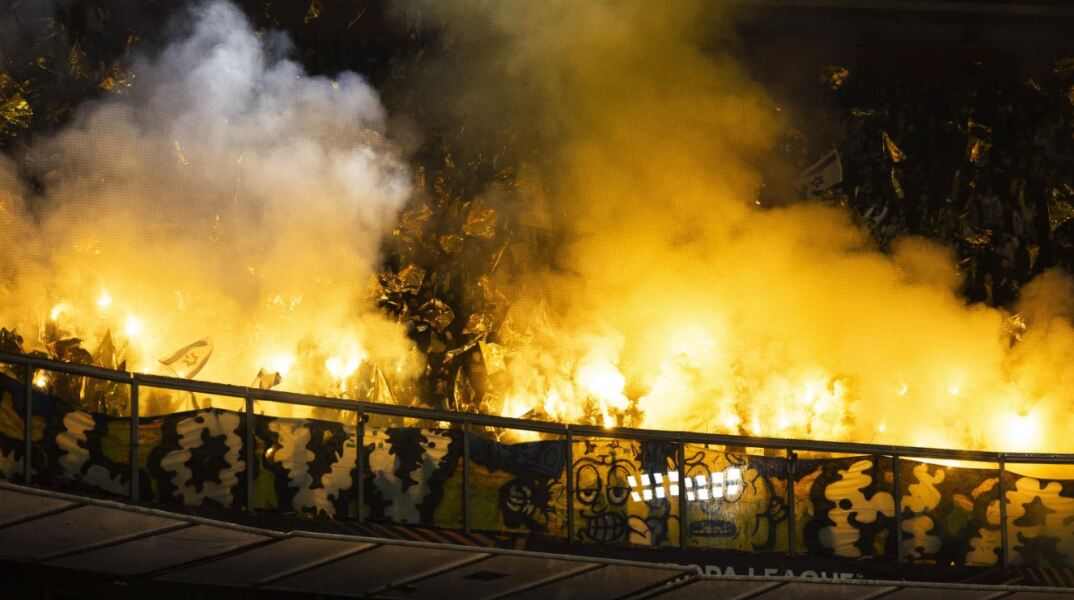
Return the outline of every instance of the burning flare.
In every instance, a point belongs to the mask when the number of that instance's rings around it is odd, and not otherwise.
[[[758,159],[776,140],[783,112],[722,50],[718,10],[699,0],[638,3],[552,0],[545,2],[417,3],[442,22],[465,76],[445,86],[443,72],[428,79],[432,98],[470,111],[459,145],[478,137],[519,139],[517,187],[513,196],[494,186],[471,206],[462,233],[479,240],[495,239],[500,215],[519,215],[517,228],[545,241],[544,260],[519,261],[474,278],[482,293],[511,308],[464,316],[441,300],[428,300],[417,311],[437,332],[464,321],[463,340],[439,350],[451,374],[455,404],[512,416],[752,435],[1008,450],[1073,451],[1074,416],[1074,285],[1065,274],[1050,271],[1023,289],[1017,338],[1011,336],[1007,311],[966,304],[958,294],[961,278],[950,250],[923,239],[904,239],[882,254],[841,208],[814,203],[758,208]],[[402,325],[375,310],[370,293],[385,237],[411,193],[411,173],[387,134],[387,117],[374,90],[356,74],[312,78],[285,57],[289,42],[277,33],[256,34],[234,6],[213,1],[191,11],[186,36],[131,65],[138,77],[128,94],[84,105],[70,127],[32,146],[41,194],[24,189],[13,165],[0,157],[0,322],[27,335],[27,348],[113,367],[244,384],[409,404],[419,398],[411,385],[424,367]],[[381,283],[395,293],[415,294],[430,284],[425,267],[408,263]],[[741,474],[728,472],[723,480],[694,482],[706,493],[737,493]],[[462,238],[453,233],[437,237],[444,254],[459,252]],[[496,264],[523,242],[520,234],[504,245]],[[41,372],[33,385],[47,389],[52,380]],[[408,228],[434,227],[429,215]],[[476,392],[470,374],[486,381]]]
[[[415,4],[445,25],[453,65],[469,76],[448,86],[434,65],[426,74],[427,95],[450,94],[476,153],[486,137],[509,130],[520,147],[519,185],[508,194],[494,184],[483,199],[488,207],[504,196],[502,211],[531,210],[522,220],[526,232],[556,240],[549,260],[497,271],[491,287],[517,290],[508,315],[487,341],[504,345],[508,376],[491,386],[506,414],[544,414],[555,419],[737,434],[988,449],[1074,451],[1074,372],[1067,357],[1074,356],[1074,286],[1065,274],[1050,271],[1025,287],[1016,314],[966,303],[958,294],[962,280],[951,251],[925,239],[904,238],[883,254],[842,208],[814,202],[758,207],[759,159],[777,141],[785,115],[724,51],[728,27],[717,3],[687,0],[627,5],[618,2],[448,3],[399,0],[407,8]],[[1012,337],[1009,320],[1016,317],[1024,330]]]
[[[385,113],[374,90],[358,75],[342,72],[332,79],[310,76],[286,57],[290,44],[280,33],[257,34],[234,5],[209,1],[184,14],[183,35],[152,57],[144,56],[131,63],[138,81],[127,93],[84,105],[68,128],[34,145],[32,151],[50,159],[34,164],[45,191],[33,194],[21,186],[14,166],[0,156],[0,324],[23,334],[27,350],[43,350],[57,355],[75,339],[100,365],[246,385],[259,370],[272,374],[258,381],[285,389],[362,398],[371,387],[373,366],[381,366],[402,391],[421,365],[402,327],[377,313],[369,296],[369,282],[380,262],[380,242],[410,192],[409,170],[385,135]]]

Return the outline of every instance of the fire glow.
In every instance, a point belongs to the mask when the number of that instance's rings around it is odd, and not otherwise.
[[[41,198],[25,189],[9,161],[0,158],[0,255],[17,285],[0,288],[0,324],[25,334],[27,350],[58,351],[73,338],[102,366],[325,395],[581,423],[746,435],[998,450],[1071,451],[1074,335],[1069,277],[1052,271],[1027,286],[1018,310],[1029,324],[1016,341],[1005,333],[1012,311],[965,304],[958,294],[960,276],[949,250],[922,239],[902,240],[886,255],[837,207],[807,203],[771,208],[757,207],[758,169],[749,159],[775,142],[778,123],[771,100],[733,64],[700,51],[692,27],[705,2],[650,7],[661,19],[595,2],[573,7],[566,22],[527,17],[539,7],[428,8],[454,16],[448,27],[503,27],[503,52],[522,62],[480,97],[509,106],[517,89],[532,91],[539,105],[519,125],[519,138],[554,166],[524,164],[511,191],[493,187],[471,206],[461,233],[435,230],[419,171],[391,141],[387,114],[372,87],[355,74],[313,78],[266,46],[233,6],[211,2],[194,17],[193,35],[137,66],[147,87],[84,107],[79,124],[41,143],[41,153],[60,156],[55,180]],[[452,279],[427,276],[444,256],[493,240],[500,249],[493,268],[475,259],[463,269],[471,289],[439,291],[440,296],[479,296],[456,315],[439,297],[416,302],[420,293]],[[559,242],[547,264],[509,263],[524,239],[490,226],[517,205]],[[407,225],[437,242],[430,264],[387,264],[388,234]],[[741,473],[729,471],[681,481],[690,499],[728,499],[741,492]],[[630,486],[641,499],[679,494],[679,473],[649,473]],[[510,78],[532,72],[569,86],[561,95]],[[421,385],[435,362],[452,386]],[[414,304],[390,316],[377,307],[405,296]],[[121,157],[100,156],[96,148],[134,148]],[[414,339],[440,332],[423,356]],[[553,146],[528,128],[560,132]],[[665,57],[677,67],[672,78],[653,56]],[[474,92],[465,80],[443,94]],[[561,49],[579,43],[567,62]]]

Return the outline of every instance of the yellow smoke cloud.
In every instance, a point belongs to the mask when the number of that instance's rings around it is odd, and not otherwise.
[[[512,345],[510,405],[517,412],[520,397],[564,420],[591,419],[592,412],[630,420],[606,399],[613,386],[634,401],[648,427],[779,436],[1005,450],[1071,451],[1072,350],[1070,284],[1065,275],[1051,272],[1027,288],[1022,304],[1030,329],[1014,347],[1004,329],[1006,311],[968,304],[957,293],[960,281],[951,250],[922,239],[901,239],[890,254],[881,253],[844,210],[809,202],[765,210],[755,206],[761,157],[782,124],[770,99],[727,54],[726,12],[710,2],[561,2],[532,3],[467,2],[418,4],[445,26],[444,40],[462,77],[448,85],[440,69],[427,72],[425,82],[453,98],[476,138],[510,130],[523,140],[526,179],[520,189],[536,191],[524,199],[561,242],[553,263],[510,275],[520,289],[529,289],[512,312],[508,329],[535,332],[532,343]],[[543,306],[552,317],[538,321]]]

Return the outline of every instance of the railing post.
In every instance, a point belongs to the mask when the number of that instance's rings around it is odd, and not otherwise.
[[[1005,457],[1002,453],[999,458],[998,488],[999,492],[1000,527],[1002,555],[1002,565],[1008,568],[1010,564],[1009,547],[1009,539],[1007,523],[1006,497],[1005,486]]]
[[[568,424],[565,438],[566,444],[565,472],[566,474],[566,510],[567,536],[566,540],[568,544],[573,543],[575,534],[574,529],[574,492],[573,469],[573,431]]]
[[[685,482],[687,477],[685,459],[685,444],[683,436],[679,436],[677,440],[677,448],[676,467],[679,473],[678,482],[679,491],[678,498],[679,522],[679,546],[681,550],[687,548],[687,498],[685,488]]]
[[[900,467],[900,458],[898,454],[892,454],[893,468],[893,485],[894,515],[896,551],[896,560],[898,564],[904,562],[903,551],[902,510],[901,502]]]
[[[28,363],[25,366],[24,378],[25,376],[24,387],[24,449],[23,472],[23,482],[27,485],[31,483],[32,428],[33,384],[34,369],[32,365]]]
[[[244,397],[245,405],[245,447],[246,511],[250,514],[254,513],[255,482],[256,474],[256,448],[255,425],[256,420],[254,399],[250,394]]]
[[[140,469],[139,458],[140,436],[140,401],[139,386],[137,380],[132,377],[130,383],[130,490],[130,500],[138,503],[140,494]]]
[[[470,447],[469,430],[467,422],[461,422],[463,446],[463,463],[462,467],[463,485],[462,494],[463,526],[464,533],[469,534],[471,530],[470,499]]]
[[[795,488],[794,489],[796,455],[791,447],[786,447],[787,463],[787,496],[788,518],[788,554],[792,557],[797,556],[796,537]]]
[[[364,522],[364,513],[365,503],[364,498],[365,480],[365,452],[364,435],[365,415],[363,411],[357,411],[356,435],[356,440],[357,446],[356,450],[357,472],[357,518],[359,522]]]

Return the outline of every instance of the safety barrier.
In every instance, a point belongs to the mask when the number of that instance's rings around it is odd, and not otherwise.
[[[1074,567],[1074,480],[1059,477],[1074,455],[984,452],[570,425],[345,400],[123,372],[23,355],[0,354],[0,431],[0,477],[34,485],[125,497],[140,503],[296,514],[309,517],[426,525],[464,532],[513,532],[575,544],[712,549],[954,565]]]

